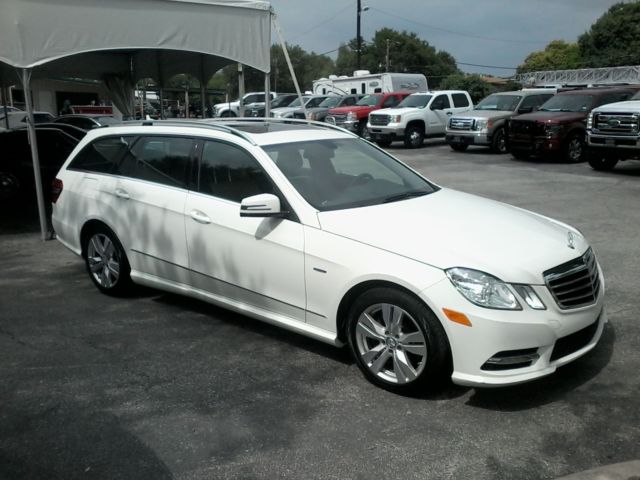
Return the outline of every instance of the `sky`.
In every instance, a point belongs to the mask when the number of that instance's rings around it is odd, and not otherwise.
[[[506,77],[511,76],[529,53],[543,49],[550,41],[560,39],[573,43],[612,5],[621,0],[362,0],[362,7],[370,7],[361,13],[361,25],[363,41],[370,40],[375,31],[385,27],[413,32],[438,50],[444,50],[453,55],[462,71],[473,73],[484,73]],[[356,36],[357,0],[270,0],[287,42],[317,53],[330,52]],[[328,54],[335,59],[336,52]]]

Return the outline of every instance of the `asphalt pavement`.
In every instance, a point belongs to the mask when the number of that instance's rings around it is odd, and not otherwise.
[[[390,151],[441,185],[511,203],[578,226],[591,242],[605,273],[609,321],[597,349],[545,379],[513,388],[475,389],[447,385],[440,392],[407,398],[373,387],[363,377],[346,352],[198,301],[143,288],[125,300],[101,295],[87,277],[82,261],[56,241],[40,242],[34,206],[5,205],[0,215],[0,479],[133,479],[433,479],[520,480],[553,479],[583,471],[640,459],[640,326],[637,313],[640,265],[640,162],[624,162],[612,173],[593,172],[588,165],[516,160],[477,148],[461,154],[436,141],[412,151],[393,145]],[[638,461],[599,473],[570,479],[611,479],[640,477]]]

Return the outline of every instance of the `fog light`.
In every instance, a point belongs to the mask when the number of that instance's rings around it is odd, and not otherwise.
[[[515,350],[498,352],[490,358],[482,365],[481,370],[507,370],[519,368],[524,368],[532,365],[539,358],[539,354],[537,352],[537,348],[531,348],[527,349]]]

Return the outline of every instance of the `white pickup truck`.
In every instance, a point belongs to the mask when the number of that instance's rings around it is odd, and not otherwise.
[[[237,99],[233,101],[215,104],[213,115],[215,117],[236,117],[240,115],[240,100]],[[265,92],[251,92],[243,96],[242,103],[246,110],[259,106],[263,106],[265,102]],[[274,92],[270,92],[271,101],[278,95]]]
[[[444,137],[446,125],[449,117],[454,114],[473,109],[473,103],[467,91],[448,90],[444,91],[418,92],[410,95],[394,108],[381,109],[370,114],[367,127],[372,139],[380,146],[387,147],[395,140],[403,140],[406,148],[416,148],[422,145],[425,138]]]

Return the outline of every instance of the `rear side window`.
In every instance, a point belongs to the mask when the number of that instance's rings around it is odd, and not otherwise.
[[[270,193],[275,194],[275,189],[269,178],[255,159],[244,150],[222,142],[204,141],[199,176],[198,192],[240,203],[243,198],[263,193]]]
[[[450,108],[450,104],[448,96],[445,94],[441,94],[443,95],[438,95],[432,102],[430,109],[433,110],[440,110]]]
[[[468,99],[466,95],[461,93],[453,93],[452,96],[453,103],[455,108],[467,107],[471,105],[470,104]]]
[[[186,188],[186,179],[194,141],[190,138],[178,137],[149,136],[140,138],[135,144],[134,148],[129,150],[115,172],[120,175],[166,185],[182,188]]]
[[[74,170],[81,170],[100,173],[110,173],[114,171],[120,160],[127,151],[132,138],[124,136],[118,136],[116,137],[103,137],[96,140],[84,148],[71,162],[68,168]]]

